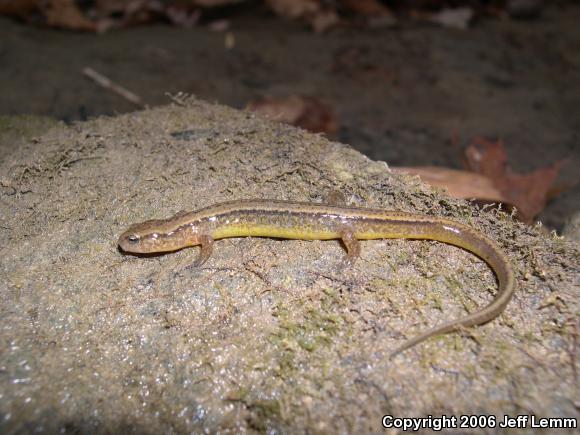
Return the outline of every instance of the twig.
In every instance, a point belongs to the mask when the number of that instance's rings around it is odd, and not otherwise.
[[[99,85],[104,88],[110,90],[134,104],[144,107],[142,100],[139,96],[135,94],[121,86],[113,82],[113,81],[89,67],[85,67],[82,71],[83,74],[93,80]]]
[[[166,91],[165,95],[169,97],[173,102],[180,106],[186,106],[187,100],[189,99],[190,95],[186,93],[182,92],[178,92],[177,94],[172,94]]]

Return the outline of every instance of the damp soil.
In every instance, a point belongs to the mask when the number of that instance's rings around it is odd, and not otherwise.
[[[99,36],[23,25],[0,17],[0,115],[38,115],[70,122],[137,110],[136,106],[90,81],[80,72],[88,66],[140,96],[149,107],[168,103],[167,93],[183,92],[241,109],[254,99],[266,96],[306,95],[318,97],[333,109],[340,127],[334,139],[348,144],[373,159],[386,161],[392,166],[441,165],[460,169],[463,149],[475,136],[504,140],[513,169],[525,173],[559,160],[567,161],[557,182],[561,192],[538,218],[549,228],[561,230],[567,219],[580,209],[580,188],[576,169],[580,164],[580,33],[580,6],[562,2],[557,6],[546,6],[539,18],[528,20],[480,20],[467,30],[452,29],[401,19],[396,27],[382,28],[348,25],[318,36],[302,25],[274,18],[259,7],[238,7],[225,16],[231,24],[228,32],[211,32],[207,23],[188,29],[157,25],[113,31]]]

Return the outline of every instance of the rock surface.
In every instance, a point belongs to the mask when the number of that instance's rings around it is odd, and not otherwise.
[[[575,361],[579,291],[579,251],[570,243],[512,221],[502,213],[478,210],[426,187],[415,178],[391,174],[386,163],[372,161],[348,147],[293,128],[256,119],[253,115],[193,100],[160,108],[55,128],[15,149],[12,142],[1,141],[0,192],[0,430],[4,433],[43,431],[116,433],[247,432],[380,432],[382,416],[463,415],[468,414],[574,416],[578,405]],[[336,190],[345,194],[350,204],[448,216],[477,228],[500,242],[514,263],[519,289],[504,314],[486,326],[432,339],[388,361],[387,354],[406,338],[447,319],[461,316],[490,300],[495,289],[494,276],[484,263],[461,249],[430,241],[386,240],[364,242],[361,260],[345,271],[335,270],[343,254],[340,243],[243,238],[217,241],[213,257],[202,268],[191,267],[197,247],[161,256],[139,257],[124,255],[116,248],[117,236],[131,223],[167,217],[182,209],[196,209],[219,201],[252,197],[321,201]]]

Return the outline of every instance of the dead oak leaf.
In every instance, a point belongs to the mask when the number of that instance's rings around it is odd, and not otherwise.
[[[550,190],[559,173],[564,161],[559,161],[547,166],[538,169],[528,174],[518,174],[510,168],[504,146],[501,140],[494,142],[481,137],[475,137],[465,151],[465,165],[469,170],[483,175],[491,179],[496,187],[517,209],[521,220],[528,223],[543,210],[549,197]]]
[[[57,27],[75,30],[94,31],[97,29],[97,25],[92,21],[86,18],[73,0],[53,0],[44,4],[43,12],[46,14],[46,21],[49,26]]]
[[[449,195],[456,198],[469,199],[475,199],[486,202],[491,202],[509,204],[509,200],[495,187],[491,179],[483,175],[467,171],[448,168],[444,167],[426,166],[420,167],[391,167],[392,171],[396,173],[407,173],[413,175],[419,176],[421,180],[433,186],[445,189]]]
[[[345,10],[362,17],[365,17],[370,25],[376,27],[393,25],[396,23],[396,19],[390,9],[389,9],[382,3],[378,0],[340,0],[340,6]]]
[[[337,24],[340,20],[335,8],[329,7],[320,0],[266,0],[266,3],[273,12],[279,16],[291,19],[300,19],[309,23],[316,32],[320,33]]]
[[[338,127],[336,118],[331,108],[317,98],[310,96],[291,95],[287,97],[267,97],[257,100],[251,102],[247,105],[247,109],[269,119],[297,126],[312,132],[323,133],[330,135],[336,133]]]

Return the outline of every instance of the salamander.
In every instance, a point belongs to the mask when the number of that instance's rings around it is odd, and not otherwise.
[[[360,240],[395,238],[418,239],[430,239],[463,248],[484,260],[494,272],[498,281],[498,290],[494,298],[489,304],[466,316],[434,327],[408,340],[391,353],[391,357],[431,337],[486,323],[502,313],[513,296],[516,286],[514,274],[510,261],[494,241],[469,226],[444,218],[397,211],[323,204],[260,199],[224,202],[192,212],[181,212],[168,219],[150,220],[130,226],[119,238],[118,243],[123,252],[139,254],[175,251],[187,247],[201,245],[200,253],[194,264],[199,267],[212,255],[214,240],[226,238],[251,236],[290,239],[317,240],[341,239],[347,250],[342,266],[352,265],[360,254]]]

